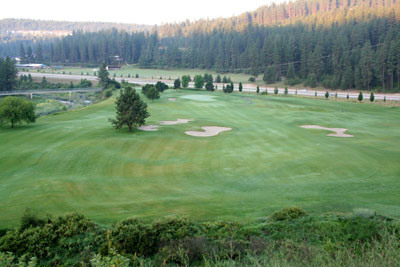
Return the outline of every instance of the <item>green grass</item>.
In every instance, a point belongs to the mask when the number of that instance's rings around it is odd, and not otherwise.
[[[137,74],[139,74],[139,78],[158,79],[161,77],[164,79],[175,79],[184,75],[190,75],[193,79],[196,74],[203,75],[206,73],[212,74],[214,78],[219,74],[216,72],[211,70],[197,69],[152,69],[140,68],[136,66],[125,66],[120,70],[109,70],[110,76],[112,78],[115,72],[116,77],[120,77],[121,73],[126,79],[130,73],[132,79]],[[65,72],[65,74],[81,75],[82,72],[85,76],[88,72],[90,76],[95,74],[93,73],[99,68],[62,68],[64,69],[55,70],[54,73],[61,73]],[[231,77],[232,81],[236,83],[240,82],[247,83],[251,75],[240,73],[226,73],[224,74],[220,74],[222,79],[223,76]],[[49,69],[40,71],[50,73],[53,72]],[[262,81],[262,75],[258,78]],[[35,72],[35,70],[31,70],[31,72]]]
[[[148,220],[172,214],[184,214],[201,221],[226,220],[246,221],[263,217],[284,207],[299,206],[310,212],[349,212],[356,208],[368,208],[389,216],[400,217],[400,108],[394,107],[299,98],[238,94],[225,95],[219,92],[212,93],[215,101],[203,101],[181,98],[186,95],[206,95],[211,93],[192,90],[182,91],[167,90],[158,101],[150,102],[148,124],[157,124],[160,120],[195,119],[192,123],[161,127],[157,132],[114,130],[107,119],[114,116],[114,99],[71,112],[39,118],[35,124],[14,128],[0,127],[0,226],[15,225],[27,207],[36,209],[42,213],[62,214],[74,211],[80,212],[101,223],[110,223],[132,216],[139,216]],[[234,129],[211,138],[198,138],[185,135],[185,130],[199,130],[201,126],[226,126]],[[347,128],[354,138],[327,137],[324,131],[299,128],[304,124],[313,124],[334,128]],[[167,97],[176,97],[177,101],[168,101]]]

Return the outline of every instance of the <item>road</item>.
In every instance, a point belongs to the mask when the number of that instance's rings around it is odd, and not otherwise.
[[[70,79],[75,80],[86,79],[92,81],[98,81],[97,77],[93,76],[75,75],[56,74],[42,73],[38,73],[30,72],[32,77],[42,77],[60,79]],[[326,91],[303,89],[298,89],[288,88],[288,94],[290,95],[311,96],[315,96],[315,92],[319,96],[324,97],[326,92]],[[141,85],[148,84],[154,84],[160,80],[156,79],[130,78],[126,78],[114,77],[118,81],[125,80],[126,82],[133,83]],[[385,96],[387,101],[400,101],[400,94],[388,94],[378,93],[374,95],[376,100],[383,100]],[[337,94],[338,98],[347,98],[347,94],[352,99],[357,99],[359,92],[348,92],[338,92]],[[243,92],[256,92],[256,84],[243,84]],[[268,94],[274,94],[274,88],[260,86],[260,93],[267,90]],[[161,80],[169,86],[173,86],[173,81],[169,80]],[[213,85],[217,85],[220,91],[224,85],[221,83],[216,83]],[[278,88],[279,94],[284,94],[285,88]],[[364,92],[364,99],[369,100],[369,94]],[[234,84],[235,91],[238,91],[239,84]],[[189,83],[189,88],[194,88],[194,82]],[[331,91],[330,93],[330,97],[334,97],[336,93]],[[21,75],[28,75],[29,73],[20,72]]]

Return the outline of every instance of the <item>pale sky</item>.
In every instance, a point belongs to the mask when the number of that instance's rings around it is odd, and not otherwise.
[[[110,0],[106,1],[102,0],[66,0],[62,1],[54,0],[4,0],[0,12],[0,19],[7,18],[26,18],[46,20],[89,21],[114,22],[158,25],[169,22],[179,22],[188,19],[192,21],[202,18],[206,18],[229,17],[233,15],[237,15],[247,11],[251,11],[263,5],[269,4],[273,2],[281,2],[284,0],[185,0]]]

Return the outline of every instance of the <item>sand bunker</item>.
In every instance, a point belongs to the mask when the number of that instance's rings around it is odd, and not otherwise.
[[[205,131],[185,131],[185,134],[197,137],[210,137],[218,135],[219,133],[232,130],[232,128],[225,127],[209,126],[203,126],[205,127],[200,127]]]
[[[168,101],[176,101],[176,98],[168,98]]]
[[[348,137],[353,137],[355,136],[348,134],[343,133],[349,129],[341,128],[328,128],[320,126],[314,125],[303,125],[299,127],[310,129],[315,129],[331,131],[336,132],[335,134],[328,134],[327,136],[350,138]]]
[[[144,126],[138,127],[139,130],[146,131],[157,131],[159,127],[158,125],[148,125]]]
[[[183,124],[190,123],[188,122],[192,121],[192,119],[178,119],[175,121],[160,121],[160,124],[163,125],[170,125]]]

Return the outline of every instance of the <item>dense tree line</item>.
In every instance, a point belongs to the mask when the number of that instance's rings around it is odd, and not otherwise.
[[[158,28],[158,30],[162,36],[172,36],[189,35],[196,32],[211,33],[216,30],[227,31],[244,31],[250,26],[265,26],[288,25],[293,25],[300,22],[309,25],[317,25],[330,26],[335,23],[341,24],[356,21],[364,21],[381,17],[389,17],[393,20],[400,20],[400,2],[395,0],[298,0],[296,1],[290,1],[279,4],[272,3],[271,5],[263,6],[252,12],[246,12],[240,15],[229,18],[208,19],[204,19],[194,22],[186,21],[179,24],[166,24]]]
[[[200,28],[193,31],[165,37],[165,33],[130,33],[116,29],[97,32],[75,32],[70,36],[54,40],[27,44],[16,43],[7,45],[14,47],[14,56],[17,52],[25,62],[40,62],[40,58],[45,62],[56,64],[87,64],[98,65],[103,62],[110,64],[119,64],[124,63],[137,64],[143,67],[194,68],[214,69],[219,72],[243,72],[262,77],[267,84],[285,79],[287,84],[292,85],[303,82],[312,87],[321,84],[327,88],[352,88],[363,89],[380,88],[384,90],[400,90],[400,26],[397,15],[400,9],[393,8],[399,4],[391,0],[380,2],[357,2],[357,8],[349,9],[356,3],[336,1],[338,7],[334,9],[332,1],[323,0],[303,1],[261,8],[255,14],[261,10],[277,10],[279,6],[287,10],[293,4],[300,20],[296,23],[271,26],[263,20],[250,24],[232,19],[225,20],[235,25],[245,25],[244,29],[212,27],[214,30]],[[327,12],[324,21],[331,21],[330,25],[317,21],[308,22],[308,17]],[[351,13],[358,15],[351,19],[346,16]],[[275,20],[283,22],[285,18],[277,16]],[[301,9],[309,11],[301,13]]]

